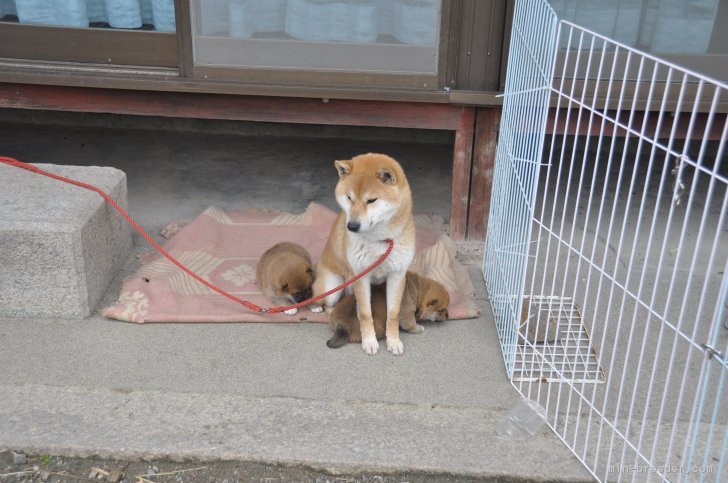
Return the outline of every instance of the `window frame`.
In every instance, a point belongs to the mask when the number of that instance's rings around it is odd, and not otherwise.
[[[90,64],[159,67],[178,67],[180,60],[177,36],[174,32],[165,32],[102,28],[79,28],[0,22],[0,58],[24,60],[86,63]]]

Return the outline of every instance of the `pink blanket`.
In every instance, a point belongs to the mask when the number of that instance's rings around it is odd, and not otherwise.
[[[202,277],[226,291],[264,307],[272,305],[263,296],[255,282],[255,268],[259,255],[279,241],[293,241],[306,247],[315,263],[322,252],[336,214],[319,204],[313,203],[301,214],[248,209],[227,212],[212,206],[194,220],[184,225],[172,223],[162,232],[171,239],[163,246],[169,253]],[[183,272],[161,255],[152,253],[139,258],[143,264],[133,276],[124,282],[118,301],[103,312],[106,317],[131,322],[326,322],[325,314],[314,314],[304,307],[294,316],[279,314],[266,315],[255,313],[212,291]],[[410,269],[440,282],[449,290],[452,299],[449,311],[451,320],[478,316],[478,309],[473,300],[474,290],[466,270],[455,258],[455,245],[442,230],[443,220],[427,215],[416,215],[415,219],[417,228],[417,253]]]

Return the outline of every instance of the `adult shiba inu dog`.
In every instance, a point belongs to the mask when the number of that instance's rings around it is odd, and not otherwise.
[[[303,247],[295,243],[287,242],[281,242],[268,249],[260,258],[256,267],[256,280],[263,294],[275,305],[290,305],[304,301],[311,297],[314,274],[309,254]],[[288,315],[295,315],[299,309],[294,308],[284,311]]]
[[[399,336],[399,315],[406,274],[415,252],[415,228],[412,212],[412,198],[410,188],[403,170],[397,161],[387,155],[370,153],[357,156],[350,160],[334,161],[340,177],[335,189],[336,200],[342,209],[332,227],[328,240],[316,269],[316,278],[313,288],[314,296],[324,293],[367,268],[385,252],[389,239],[394,241],[393,250],[384,262],[354,284],[363,350],[368,354],[375,354],[379,347],[374,328],[371,307],[371,285],[386,282],[386,344],[389,351],[396,355],[402,354],[404,349]],[[323,299],[323,304],[329,314],[341,296],[340,291]]]
[[[439,283],[429,278],[407,271],[405,289],[400,307],[400,327],[410,333],[421,333],[425,329],[416,320],[441,321],[447,320],[448,315],[447,308],[450,302],[450,296],[446,289]],[[334,335],[326,344],[331,348],[338,348],[349,342],[361,342],[360,326],[356,311],[356,302],[353,295],[348,295],[340,300],[331,313],[329,323],[334,331]],[[384,285],[376,285],[372,287],[371,299],[375,333],[377,339],[381,339],[385,336],[386,306],[386,290]]]

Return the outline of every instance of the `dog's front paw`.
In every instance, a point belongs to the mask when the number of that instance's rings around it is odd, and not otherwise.
[[[287,315],[293,315],[297,314],[298,310],[297,308],[291,308],[293,309],[286,310],[283,312]]]
[[[403,344],[400,339],[391,339],[387,338],[387,350],[394,355],[399,355],[403,354],[404,350]]]
[[[424,326],[423,326],[419,324],[415,324],[415,326],[408,330],[406,330],[410,333],[414,334],[418,334],[424,332],[425,329]]]
[[[310,305],[309,308],[310,311],[314,313],[320,313],[324,311],[324,309],[322,305]]]
[[[366,354],[372,355],[376,354],[379,348],[379,345],[375,336],[371,336],[362,340],[362,348]]]

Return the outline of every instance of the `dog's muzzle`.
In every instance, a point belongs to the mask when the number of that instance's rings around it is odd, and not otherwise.
[[[347,229],[352,232],[358,232],[361,227],[361,223],[353,221],[351,221],[347,223]]]
[[[305,292],[300,292],[292,294],[293,298],[296,303],[299,303],[312,297],[312,292],[313,291],[309,290]]]

